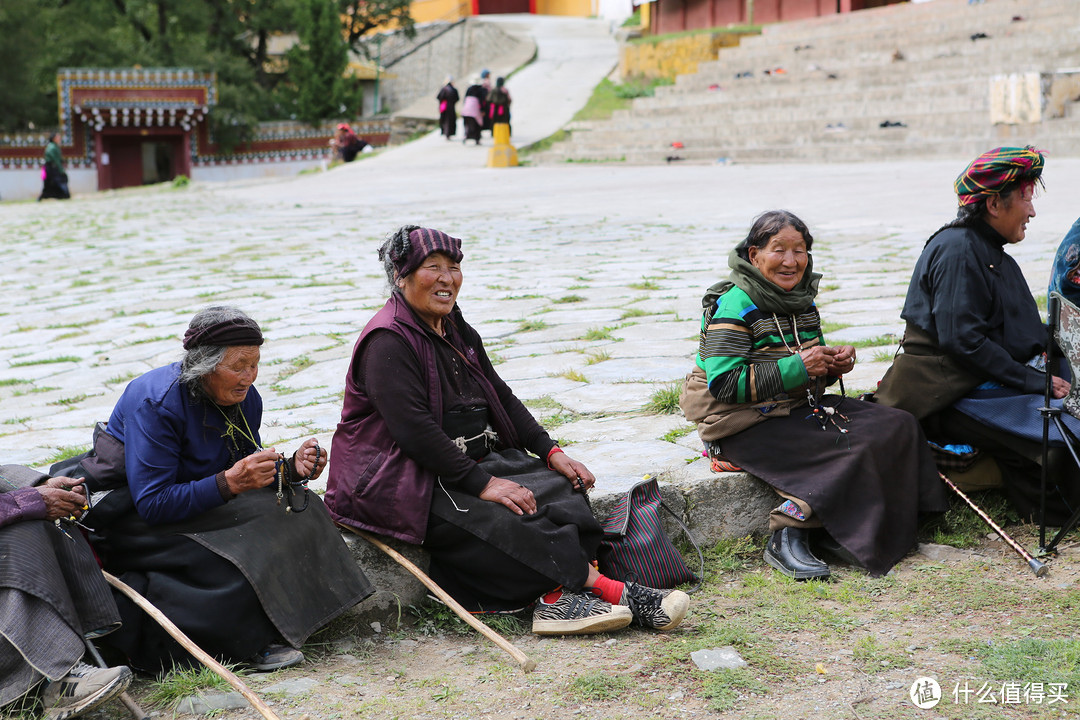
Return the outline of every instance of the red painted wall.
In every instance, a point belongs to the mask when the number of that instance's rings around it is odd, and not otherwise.
[[[749,20],[746,15],[746,0],[657,0],[653,8],[654,34],[659,34],[745,23]],[[797,20],[895,3],[902,0],[755,0],[753,21],[758,24]]]

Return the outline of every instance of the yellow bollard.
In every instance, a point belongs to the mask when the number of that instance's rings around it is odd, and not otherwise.
[[[515,148],[510,143],[510,125],[506,123],[496,123],[493,127],[494,146],[489,151],[487,167],[513,167],[518,165],[517,153]]]

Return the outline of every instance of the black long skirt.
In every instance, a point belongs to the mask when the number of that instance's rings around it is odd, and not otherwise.
[[[357,566],[319,498],[312,493],[306,512],[288,514],[276,502],[274,489],[269,487],[246,493],[191,520],[171,525],[149,526],[130,508],[108,523],[108,530],[92,538],[106,567],[157,606],[195,642],[212,655],[234,661],[244,660],[279,639],[299,648],[312,632],[373,592],[373,587]],[[172,664],[193,664],[189,655],[128,599],[116,596],[124,626],[109,638],[109,643],[126,654],[135,668],[155,672]],[[111,507],[96,506],[93,512],[116,510],[129,495],[124,487]]]
[[[588,563],[594,558],[603,532],[594,518],[585,495],[575,492],[566,477],[548,469],[543,461],[514,448],[491,453],[480,462],[482,468],[494,476],[511,480],[531,489],[538,505],[536,514],[519,516],[503,506],[466,494],[446,485],[435,485],[425,547],[432,555],[430,575],[457,600],[471,611],[505,611],[521,609],[560,585],[575,591],[582,590],[588,574]]]
[[[918,515],[925,512],[943,512],[948,509],[947,496],[918,421],[905,411],[830,394],[821,401],[849,418],[850,422],[837,421],[849,432],[841,434],[831,423],[824,431],[807,407],[793,409],[789,416],[772,418],[721,441],[722,450],[729,459],[777,489],[807,502],[830,535],[874,575],[884,574],[916,544]]]

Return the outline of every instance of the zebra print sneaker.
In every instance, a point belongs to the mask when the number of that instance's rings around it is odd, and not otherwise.
[[[634,622],[643,627],[664,631],[669,630],[679,625],[684,618],[689,606],[689,596],[684,592],[677,590],[661,590],[625,581],[623,595],[620,601],[620,606],[625,605],[631,610]]]
[[[566,635],[589,634],[617,630],[627,627],[633,619],[633,614],[629,608],[619,605],[614,606],[590,594],[573,593],[564,590],[561,595],[554,603],[546,604],[541,597],[534,610],[532,631],[539,635]]]

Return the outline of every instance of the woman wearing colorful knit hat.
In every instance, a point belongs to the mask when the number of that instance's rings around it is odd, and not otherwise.
[[[583,634],[617,630],[632,623],[663,631],[679,625],[690,603],[686,592],[661,590],[605,577],[592,565],[602,535],[584,494],[595,482],[590,470],[564,453],[495,372],[478,333],[464,319],[456,301],[462,282],[462,241],[438,230],[407,225],[390,235],[379,251],[391,290],[390,299],[367,324],[356,345],[348,374],[341,420],[335,433],[325,501],[336,521],[422,546],[431,553],[430,576],[462,605],[473,611],[516,611],[534,604],[533,632],[546,635]]]
[[[1024,239],[1028,222],[1035,217],[1034,196],[1042,186],[1043,154],[1031,147],[997,147],[972,161],[954,182],[959,206],[957,217],[931,236],[914,268],[902,315],[907,324],[902,345],[876,396],[878,402],[910,411],[921,421],[929,439],[937,444],[970,445],[994,458],[1007,496],[1022,517],[1035,517],[1038,512],[1042,422],[1036,408],[1042,404],[1046,377],[1040,365],[1047,337],[1040,312],[1017,262],[1005,249]],[[1048,499],[1048,523],[1068,517],[1067,506],[1080,499],[1080,484],[1054,451],[1050,459],[1053,487]],[[1070,382],[1055,375],[1052,379],[1053,395],[1059,399],[1068,393]]]

